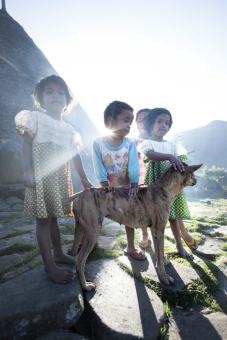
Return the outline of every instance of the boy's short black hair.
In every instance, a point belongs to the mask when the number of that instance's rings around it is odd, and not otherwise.
[[[64,80],[59,76],[53,74],[49,76],[48,76],[45,78],[43,78],[37,83],[35,91],[32,97],[36,106],[42,109],[46,109],[44,108],[43,97],[43,93],[44,89],[49,82],[54,82],[58,84],[64,89],[66,97],[66,103],[67,103],[66,107],[64,111],[65,115],[67,112],[67,108],[73,103],[74,99],[74,97],[72,93]]]
[[[160,114],[168,114],[170,117],[170,123],[169,128],[171,128],[173,122],[172,120],[172,116],[170,112],[166,109],[162,108],[155,108],[150,110],[146,118],[146,126],[149,132],[150,132],[151,128],[154,124],[157,118]]]
[[[145,111],[145,112],[149,113],[150,111],[150,109],[146,108],[144,109],[139,110],[136,114],[136,122],[138,120],[139,114]]]
[[[131,106],[124,102],[118,101],[113,101],[107,106],[104,112],[104,123],[106,128],[108,128],[108,118],[109,116],[115,119],[116,119],[117,115],[121,114],[122,110],[124,109],[129,110],[132,112],[133,112],[133,108]]]

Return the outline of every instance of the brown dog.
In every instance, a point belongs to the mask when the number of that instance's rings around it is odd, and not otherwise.
[[[191,166],[185,166],[185,171],[174,170],[173,166],[170,166],[159,180],[155,184],[139,188],[137,196],[128,196],[128,189],[117,189],[113,194],[112,192],[106,193],[102,188],[93,188],[76,194],[67,200],[68,203],[73,201],[73,209],[75,221],[75,235],[71,255],[76,256],[75,261],[76,269],[83,289],[89,291],[95,288],[94,284],[86,282],[84,275],[84,268],[87,257],[96,243],[101,229],[104,216],[121,224],[136,228],[150,227],[151,228],[154,245],[157,258],[157,265],[161,280],[167,285],[174,283],[174,279],[166,274],[164,266],[164,230],[168,220],[171,206],[180,191],[187,186],[192,186],[196,184],[196,180],[193,174],[193,172],[200,168],[203,164]],[[77,255],[78,246],[84,234],[83,246]]]

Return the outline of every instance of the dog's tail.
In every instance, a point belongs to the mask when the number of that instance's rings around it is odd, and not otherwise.
[[[79,194],[81,193],[79,192],[77,193],[72,196],[65,198],[62,199],[62,205],[64,206],[74,201],[78,195]]]

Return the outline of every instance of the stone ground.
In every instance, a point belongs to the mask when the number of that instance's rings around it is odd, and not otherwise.
[[[171,260],[171,264],[165,268],[167,273],[175,278],[175,284],[168,287],[161,284],[156,267],[156,258],[152,251],[148,252],[146,261],[138,261],[123,254],[116,259],[101,259],[89,262],[85,266],[86,277],[96,284],[96,290],[88,293],[83,294],[77,276],[72,283],[65,285],[58,285],[47,279],[43,269],[42,259],[38,249],[35,231],[35,219],[22,216],[23,201],[14,196],[7,199],[0,199],[0,273],[1,277],[0,292],[1,297],[0,314],[1,339],[35,339],[39,340],[84,339],[106,340],[117,339],[157,339],[167,320],[165,309],[161,300],[155,292],[144,285],[142,280],[149,280],[167,291],[180,292],[189,284],[203,277],[203,269],[199,270]],[[227,315],[197,306],[192,309],[179,309],[177,305],[169,320],[169,335],[165,339],[173,340],[194,338],[194,340],[212,339],[227,339]],[[227,255],[219,247],[225,242],[211,237],[207,235],[215,231],[227,235],[227,227],[221,226],[217,228],[206,229],[206,235],[203,243],[194,254],[194,263],[204,266],[206,259],[200,254],[210,255],[223,253],[223,261],[217,265],[217,276],[219,283],[219,288],[215,293],[215,298],[227,306]],[[103,223],[103,229],[98,241],[99,247],[108,250],[115,249],[118,237],[125,228],[112,221],[105,219]],[[69,225],[73,225],[73,218],[63,218],[58,220],[62,229]],[[73,235],[62,235],[65,244],[62,249],[67,253],[68,245],[73,239]],[[213,217],[217,211],[205,210],[199,212]],[[173,237],[170,228],[167,227],[165,232],[169,238]],[[166,248],[170,243],[168,237],[164,244]],[[129,275],[129,271],[134,272],[134,276]],[[138,238],[141,231],[136,231]]]

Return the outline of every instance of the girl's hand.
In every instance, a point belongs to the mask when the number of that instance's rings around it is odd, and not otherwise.
[[[88,190],[92,187],[93,187],[95,186],[91,184],[87,178],[81,178],[81,183],[83,187],[83,190]]]
[[[36,185],[35,186],[34,174],[32,170],[30,169],[25,171],[24,172],[23,180],[25,187],[35,189]]]
[[[136,196],[138,192],[139,188],[138,190],[138,183],[133,183],[132,185],[131,183],[131,188],[129,190],[129,195],[132,196]]]
[[[184,171],[185,171],[184,164],[182,161],[175,156],[174,155],[170,155],[169,160],[169,161],[173,166],[175,170],[179,169],[181,172]]]

